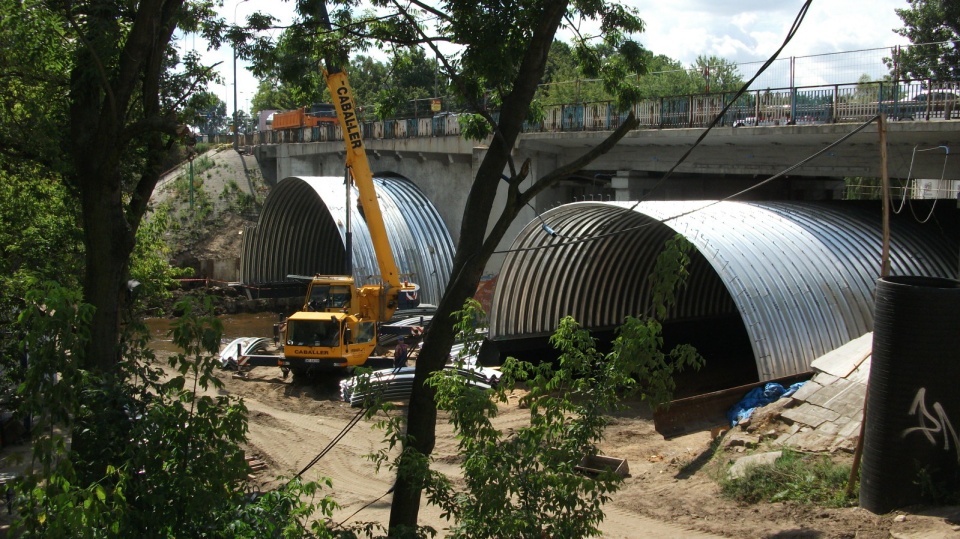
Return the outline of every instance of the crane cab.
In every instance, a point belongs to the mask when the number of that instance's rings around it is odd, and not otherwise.
[[[302,310],[310,312],[357,312],[356,296],[354,279],[348,276],[330,276],[316,275],[309,281],[304,305]]]
[[[373,319],[363,319],[357,316],[340,312],[332,312],[300,311],[290,316],[285,322],[285,326],[282,331],[283,367],[292,370],[296,373],[313,369],[318,370],[338,369],[363,365],[375,349],[377,332],[376,323]]]

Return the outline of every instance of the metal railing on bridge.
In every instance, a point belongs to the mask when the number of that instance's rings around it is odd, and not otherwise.
[[[956,80],[920,80],[893,82],[887,79],[902,79],[895,61],[901,50],[898,46],[778,59],[753,82],[753,89],[740,96],[723,115],[718,124],[722,126],[757,126],[862,122],[883,111],[891,120],[926,121],[957,118],[960,95],[960,83]],[[565,94],[558,87],[575,83],[576,89],[571,95],[575,102],[544,107],[542,121],[525,123],[525,132],[609,131],[617,128],[628,114],[618,110],[613,101],[576,98],[591,93],[590,84],[595,84],[591,95],[597,95],[598,80],[554,84],[555,95]],[[710,125],[737,92],[706,92],[650,98],[634,105],[631,109],[640,121],[639,129],[700,128]],[[461,136],[460,114],[448,111],[431,113],[426,99],[412,101],[408,117],[361,123],[363,136],[368,140]],[[283,130],[270,130],[240,136],[243,145],[343,141],[339,126],[327,125]],[[736,65],[737,75],[748,81],[759,69],[761,62]],[[703,74],[708,89],[710,70]],[[937,46],[942,44],[933,43],[911,47]],[[691,71],[690,76],[699,77],[700,73]],[[677,73],[661,73],[665,77]]]
[[[883,82],[859,83],[757,90],[743,94],[723,115],[718,125],[737,127],[781,125],[806,125],[865,121],[879,113],[885,113],[890,120],[925,121],[960,118],[960,85],[955,81],[944,83],[925,81],[906,84]],[[698,128],[707,127],[733,97],[732,92],[665,97],[645,100],[631,107],[640,122],[639,129]],[[543,121],[525,123],[524,132],[610,131],[616,129],[627,116],[626,112],[618,111],[612,101],[558,105],[546,108]],[[399,119],[362,123],[362,132],[366,140],[398,139],[424,137],[461,136],[459,114],[448,113],[432,117]],[[316,127],[262,132],[240,136],[243,145],[343,141],[340,126]]]

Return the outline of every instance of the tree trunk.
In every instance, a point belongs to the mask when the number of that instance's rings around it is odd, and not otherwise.
[[[444,367],[455,339],[453,314],[462,308],[465,301],[474,295],[483,269],[482,264],[471,264],[466,266],[460,266],[461,272],[454,272],[458,277],[449,282],[432,320],[430,330],[417,359],[414,385],[409,404],[407,422],[408,434],[411,440],[408,449],[413,449],[424,455],[430,455],[434,450],[437,412],[432,389],[425,385],[426,378]],[[417,480],[398,473],[394,491],[389,527],[391,531],[390,537],[403,537],[396,531],[402,528],[411,529],[416,526],[420,506],[422,486]]]
[[[84,282],[84,301],[95,307],[91,328],[91,340],[86,348],[84,366],[101,375],[110,375],[120,360],[119,339],[121,310],[124,306],[123,296],[126,292],[127,269],[134,242],[122,213],[115,204],[108,201],[111,195],[95,185],[100,178],[81,178],[81,183],[87,186],[84,190],[82,208],[86,254],[86,266]]]
[[[84,300],[95,308],[90,330],[91,337],[82,360],[85,368],[99,374],[111,373],[119,358],[119,330],[120,284],[123,280],[133,243],[124,215],[119,166],[119,134],[122,127],[122,116],[118,118],[103,109],[111,106],[111,95],[98,83],[106,82],[94,76],[98,69],[95,56],[88,49],[80,49],[72,75],[70,119],[70,141],[73,160],[73,183],[79,190],[84,233],[85,255]]]
[[[95,308],[90,325],[90,338],[79,361],[83,367],[108,384],[116,374],[121,359],[120,332],[121,313],[129,307],[128,272],[137,229],[146,211],[147,203],[159,177],[159,165],[163,156],[163,133],[174,133],[173,118],[160,117],[160,80],[164,69],[162,58],[173,33],[183,0],[143,0],[137,7],[132,22],[125,26],[117,23],[117,14],[105,9],[85,14],[75,26],[79,34],[70,81],[70,132],[65,145],[72,159],[72,171],[67,175],[80,197],[85,250],[84,301]],[[75,436],[72,447],[80,456],[79,462],[96,462],[91,457],[118,440],[106,439],[91,442],[91,436]],[[114,410],[93,407],[90,411],[92,427],[108,422]],[[142,166],[138,174],[131,174],[128,159]],[[97,478],[105,470],[90,470],[90,477]],[[83,432],[89,426],[78,424],[75,429]]]
[[[510,154],[520,133],[530,105],[545,68],[547,55],[568,4],[565,0],[545,3],[540,23],[534,30],[529,49],[520,67],[511,93],[501,106],[499,125],[479,168],[466,203],[451,277],[433,319],[423,348],[417,360],[417,368],[407,416],[407,431],[409,440],[403,451],[413,450],[427,456],[432,453],[435,444],[437,411],[433,391],[423,383],[430,375],[444,367],[454,342],[453,313],[461,309],[466,300],[474,295],[485,265],[502,236],[506,227],[495,227],[490,237],[485,237],[489,220],[511,222],[520,210],[512,191],[501,216],[492,216],[492,209],[503,172],[510,161]],[[402,537],[417,527],[422,487],[417,477],[410,476],[401,462],[393,496],[389,528],[391,537]]]

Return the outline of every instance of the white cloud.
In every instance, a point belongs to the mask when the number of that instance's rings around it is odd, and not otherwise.
[[[637,8],[646,23],[647,31],[639,36],[639,41],[656,53],[664,53],[689,66],[699,55],[717,55],[739,63],[767,59],[781,45],[804,3],[800,0],[735,1],[699,0],[675,0],[671,2],[642,2],[631,0],[627,4]],[[889,46],[908,42],[896,34],[892,30],[903,25],[893,9],[907,7],[906,0],[861,0],[831,1],[819,0],[812,3],[796,35],[780,56],[801,56]]]

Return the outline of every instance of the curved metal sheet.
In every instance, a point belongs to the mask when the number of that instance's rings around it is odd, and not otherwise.
[[[277,184],[266,200],[257,225],[246,230],[241,254],[240,279],[243,284],[257,286],[288,281],[287,275],[342,274],[344,266],[346,226],[346,196],[343,177],[288,177]],[[401,277],[421,285],[421,302],[438,303],[451,272],[454,249],[451,237],[435,207],[411,181],[398,177],[375,177],[374,182],[391,246]],[[353,246],[353,274],[359,284],[379,281],[379,270],[369,231],[357,206],[358,194],[355,187],[351,195],[350,212]]]
[[[882,236],[879,204],[834,203],[659,201],[655,202],[586,202],[563,205],[547,212],[520,232],[503,264],[492,301],[490,336],[496,340],[535,338],[550,334],[563,315],[571,315],[589,330],[605,330],[618,326],[625,316],[638,314],[648,307],[651,293],[648,278],[665,239],[679,232],[697,248],[691,256],[690,278],[669,315],[671,321],[738,314],[749,337],[761,381],[806,372],[814,359],[873,329],[873,293],[878,275]],[[891,248],[891,275],[955,276],[957,257],[956,240],[936,226],[924,227],[910,218],[894,221]],[[550,237],[540,225],[546,224],[558,234]]]

